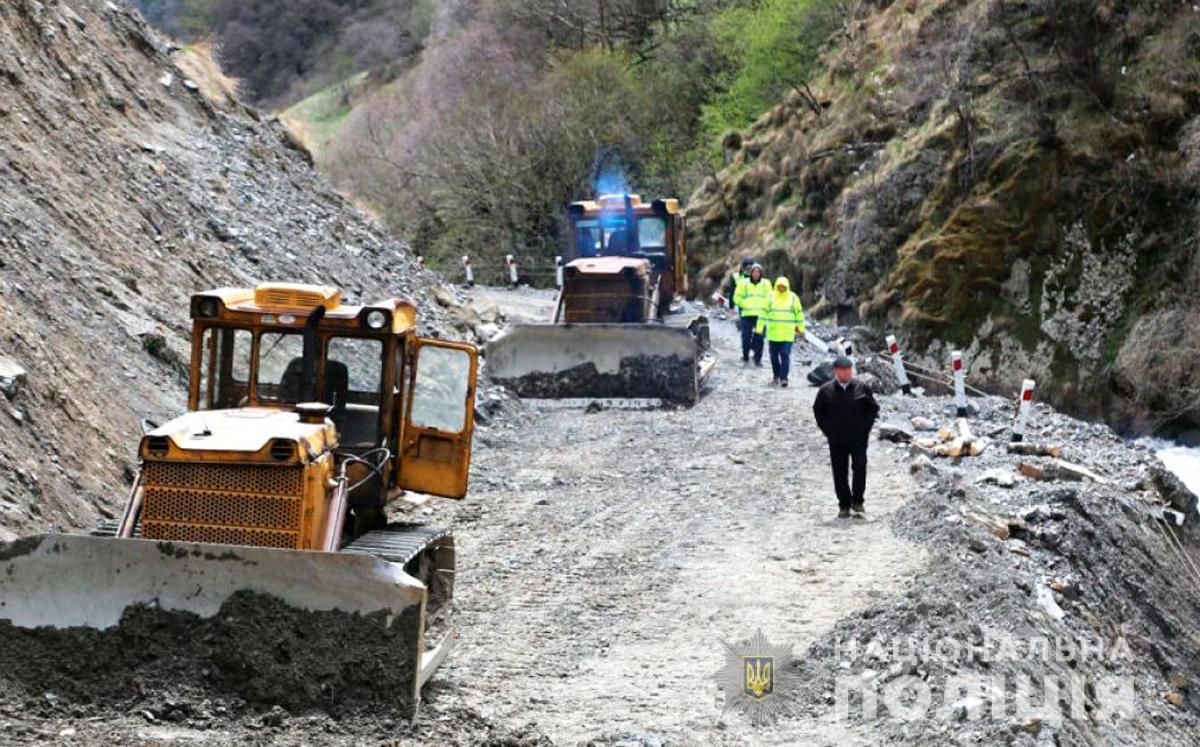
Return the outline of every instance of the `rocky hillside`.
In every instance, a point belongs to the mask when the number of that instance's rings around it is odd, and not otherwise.
[[[277,123],[238,103],[216,70],[190,52],[171,48],[124,3],[95,0],[5,0],[0,5],[0,391],[0,539],[50,526],[83,527],[120,508],[133,475],[140,417],[162,419],[183,407],[189,333],[188,298],[196,290],[272,279],[338,284],[355,300],[403,295],[419,303],[426,329],[451,332],[449,311],[432,302],[437,279],[417,269],[407,249],[336,194],[317,176]]]
[[[1200,362],[1185,334],[1197,321],[1196,229],[1200,224],[1200,16],[1193,3],[1105,0],[896,0],[863,3],[863,13],[827,55],[824,74],[811,81],[796,81],[794,94],[747,130],[725,138],[726,168],[704,184],[690,202],[692,244],[711,284],[737,255],[752,254],[793,275],[816,313],[897,331],[912,349],[943,365],[952,346],[966,349],[976,383],[1009,393],[1031,375],[1046,395],[1068,409],[1142,427],[1200,424]]]

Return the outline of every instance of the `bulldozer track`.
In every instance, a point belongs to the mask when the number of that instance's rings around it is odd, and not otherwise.
[[[340,552],[363,555],[373,555],[388,561],[406,565],[432,544],[452,534],[449,529],[416,524],[401,524],[397,523],[362,535],[341,548]],[[90,532],[90,536],[105,537],[116,537],[119,520],[108,520],[99,524]],[[140,537],[140,525],[135,528],[134,538]]]
[[[373,555],[389,561],[406,565],[423,551],[435,543],[451,534],[450,529],[413,524],[392,524],[384,528],[367,532],[343,547],[339,552],[364,555]]]

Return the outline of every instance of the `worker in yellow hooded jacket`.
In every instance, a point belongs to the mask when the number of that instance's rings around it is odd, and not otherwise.
[[[791,291],[789,279],[782,276],[777,278],[763,313],[759,318],[759,333],[765,333],[774,377],[772,384],[787,388],[792,348],[797,335],[805,333],[805,317],[799,297]]]

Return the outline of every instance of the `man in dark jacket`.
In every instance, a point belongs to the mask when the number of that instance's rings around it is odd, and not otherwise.
[[[855,518],[864,518],[864,498],[866,478],[868,438],[879,411],[879,406],[869,388],[861,381],[854,379],[852,361],[844,356],[834,360],[834,379],[822,385],[818,391],[813,407],[817,423],[829,442],[834,485],[839,505],[838,519],[850,518],[852,511]],[[853,485],[849,478],[850,462],[853,466]]]

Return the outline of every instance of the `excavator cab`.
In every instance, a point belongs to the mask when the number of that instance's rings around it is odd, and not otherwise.
[[[119,521],[88,536],[50,535],[19,540],[15,548],[0,547],[0,619],[19,627],[113,627],[131,607],[144,606],[214,616],[232,596],[245,592],[268,595],[296,609],[311,612],[338,611],[381,621],[387,634],[401,640],[393,663],[406,685],[397,696],[416,713],[420,689],[449,650],[454,630],[441,624],[435,637],[430,624],[444,617],[454,584],[454,540],[447,530],[387,521],[385,507],[407,491],[458,499],[467,493],[477,372],[477,351],[473,345],[416,336],[416,307],[398,298],[365,305],[344,305],[338,288],[270,282],[253,288],[224,288],[192,296],[193,334],[187,412],[143,435],[139,447],[140,469]]]

